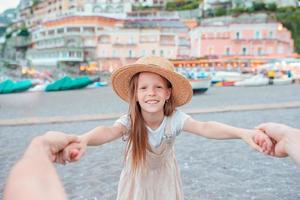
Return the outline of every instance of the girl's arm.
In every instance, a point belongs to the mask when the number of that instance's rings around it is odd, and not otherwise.
[[[258,151],[263,152],[266,154],[271,154],[273,148],[273,144],[270,138],[266,135],[259,131],[234,127],[232,126],[217,122],[209,121],[211,122],[201,122],[194,119],[190,117],[185,122],[183,126],[183,131],[191,132],[191,133],[208,138],[213,139],[234,139],[238,138],[242,139],[252,147]],[[255,141],[255,137],[260,139],[257,141]]]
[[[126,131],[126,127],[118,123],[112,126],[100,126],[95,128],[88,132],[83,135],[80,136],[82,143],[83,141],[86,145],[93,146],[104,144],[114,140],[120,138],[125,131]]]
[[[191,132],[191,133],[208,138],[213,139],[228,139],[243,138],[244,134],[249,134],[249,130],[251,133],[251,130],[246,129],[238,128],[221,123],[212,121],[206,122],[197,121],[190,117],[185,122],[183,127],[183,131]]]
[[[126,127],[118,123],[112,126],[101,126],[97,127],[86,133],[80,136],[79,135],[80,141],[79,143],[73,143],[66,147],[61,155],[60,155],[58,159],[59,163],[65,164],[67,160],[67,162],[74,162],[79,160],[84,154],[86,150],[87,146],[95,146],[107,143],[121,137],[124,132],[126,131]]]

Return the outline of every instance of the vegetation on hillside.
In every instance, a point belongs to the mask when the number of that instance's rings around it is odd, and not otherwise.
[[[184,10],[190,10],[198,8],[199,6],[200,1],[198,0],[177,0],[173,2],[168,2],[166,5],[166,9],[167,11]]]
[[[294,8],[289,7],[291,8],[277,9],[277,11],[275,13],[277,20],[279,20],[287,29],[291,31],[295,46],[295,51],[298,53],[300,53],[300,10],[299,6],[298,8],[292,7]]]

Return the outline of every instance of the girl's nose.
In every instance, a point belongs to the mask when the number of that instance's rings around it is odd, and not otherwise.
[[[148,93],[148,95],[152,95],[150,96],[155,95],[155,89],[153,88],[149,88]]]

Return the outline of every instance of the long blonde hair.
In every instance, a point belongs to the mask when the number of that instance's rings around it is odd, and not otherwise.
[[[146,159],[146,151],[149,147],[147,130],[145,124],[144,118],[143,118],[140,105],[137,100],[138,80],[140,73],[136,73],[132,78],[129,85],[129,109],[128,113],[130,117],[131,124],[131,128],[130,133],[128,139],[128,143],[125,154],[125,160],[131,151],[132,163],[132,168],[134,173],[139,167],[144,166]],[[164,109],[164,116],[170,116],[174,112],[175,108],[175,104],[174,99],[171,92],[170,98],[165,102]],[[167,87],[173,89],[171,84],[166,78],[162,77],[167,83]]]

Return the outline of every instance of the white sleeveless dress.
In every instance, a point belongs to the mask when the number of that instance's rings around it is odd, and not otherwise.
[[[151,147],[151,150],[147,150],[146,159],[145,170],[141,171],[137,171],[136,175],[133,176],[133,173],[131,173],[131,164],[130,151],[128,158],[122,171],[119,183],[118,190],[117,200],[182,200],[183,196],[181,179],[177,163],[175,156],[174,147],[174,143],[176,135],[172,133],[171,122],[170,117],[167,117],[164,138],[161,144],[157,147]]]

